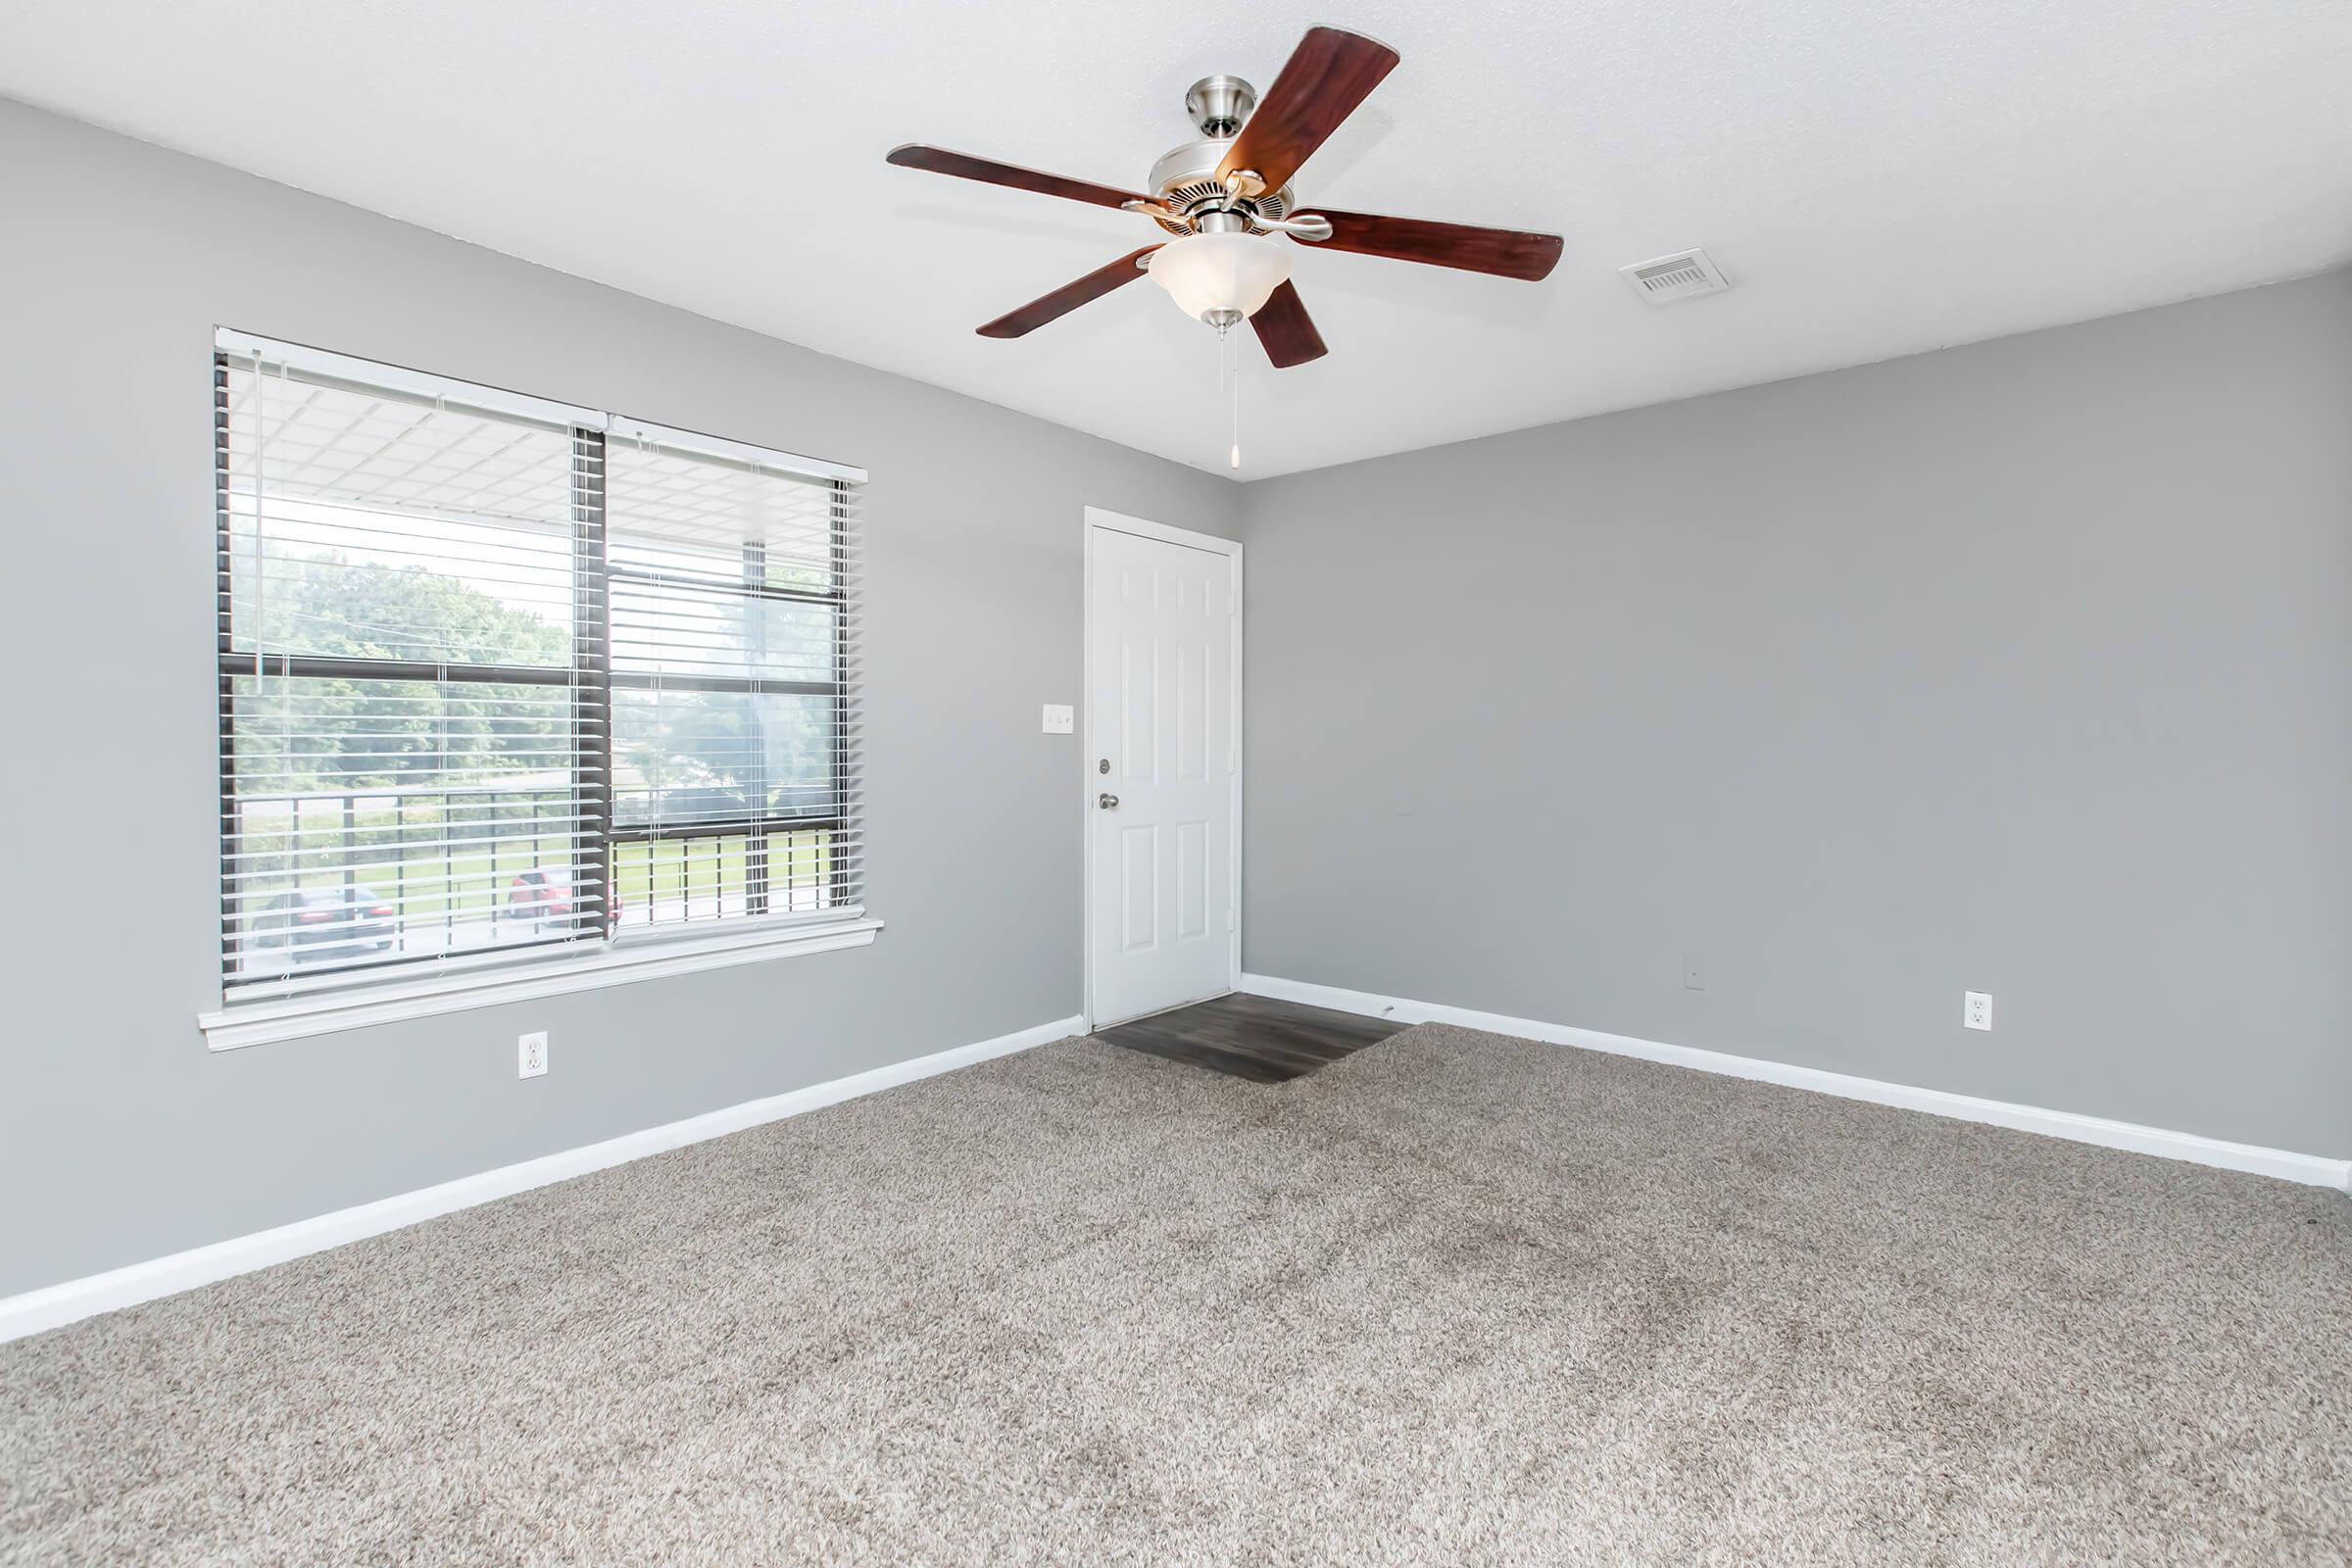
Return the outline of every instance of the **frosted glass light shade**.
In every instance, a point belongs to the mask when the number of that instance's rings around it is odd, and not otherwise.
[[[1233,232],[1193,234],[1170,242],[1152,254],[1149,264],[1150,274],[1189,316],[1205,320],[1211,312],[1234,311],[1245,317],[1255,313],[1290,275],[1293,260],[1289,243],[1271,237]]]

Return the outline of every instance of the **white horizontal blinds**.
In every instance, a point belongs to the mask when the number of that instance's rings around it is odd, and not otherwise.
[[[856,903],[860,844],[856,741],[854,482],[748,449],[696,446],[693,439],[623,425],[608,440],[608,542],[613,750],[613,868],[622,927],[838,909]]]
[[[237,994],[301,989],[389,965],[427,963],[604,934],[605,698],[601,676],[605,617],[593,559],[602,508],[600,433],[403,387],[384,386],[265,355],[222,352],[216,361],[222,741],[223,985]]]

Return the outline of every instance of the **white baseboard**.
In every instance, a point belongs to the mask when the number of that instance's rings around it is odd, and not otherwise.
[[[610,1139],[341,1210],[0,1299],[0,1343],[404,1227],[442,1214],[794,1115],[1086,1032],[1082,1018],[1072,1017]]]
[[[2264,1148],[2102,1118],[1886,1082],[1758,1058],[1305,982],[1245,973],[1239,989],[1251,994],[1409,1023],[1436,1022],[1612,1054],[2118,1149],[2352,1192],[2352,1159],[2329,1158]]]

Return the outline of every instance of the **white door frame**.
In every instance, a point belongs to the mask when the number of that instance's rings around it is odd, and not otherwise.
[[[1096,535],[1101,531],[1114,531],[1222,555],[1229,561],[1232,612],[1232,754],[1234,761],[1230,787],[1230,922],[1226,983],[1229,991],[1238,988],[1242,967],[1243,784],[1245,763],[1243,740],[1244,546],[1237,540],[1163,524],[1090,506],[1085,507],[1082,591],[1083,753],[1080,759],[1084,891],[1082,929],[1083,1016],[1090,1033],[1096,1020],[1094,958],[1096,795],[1101,791],[1094,760],[1105,754],[1099,748],[1092,652],[1092,607]]]

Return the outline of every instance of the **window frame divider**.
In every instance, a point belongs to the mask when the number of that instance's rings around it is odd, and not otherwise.
[[[582,909],[575,899],[572,919],[582,937],[600,935],[609,940],[617,928],[612,837],[614,757],[612,699],[611,572],[608,558],[607,439],[601,427],[573,426],[574,473],[579,474],[582,449],[593,451],[595,483],[592,495],[574,500],[574,591],[577,598],[573,618],[574,700],[573,704],[575,814],[595,844],[592,909]]]

